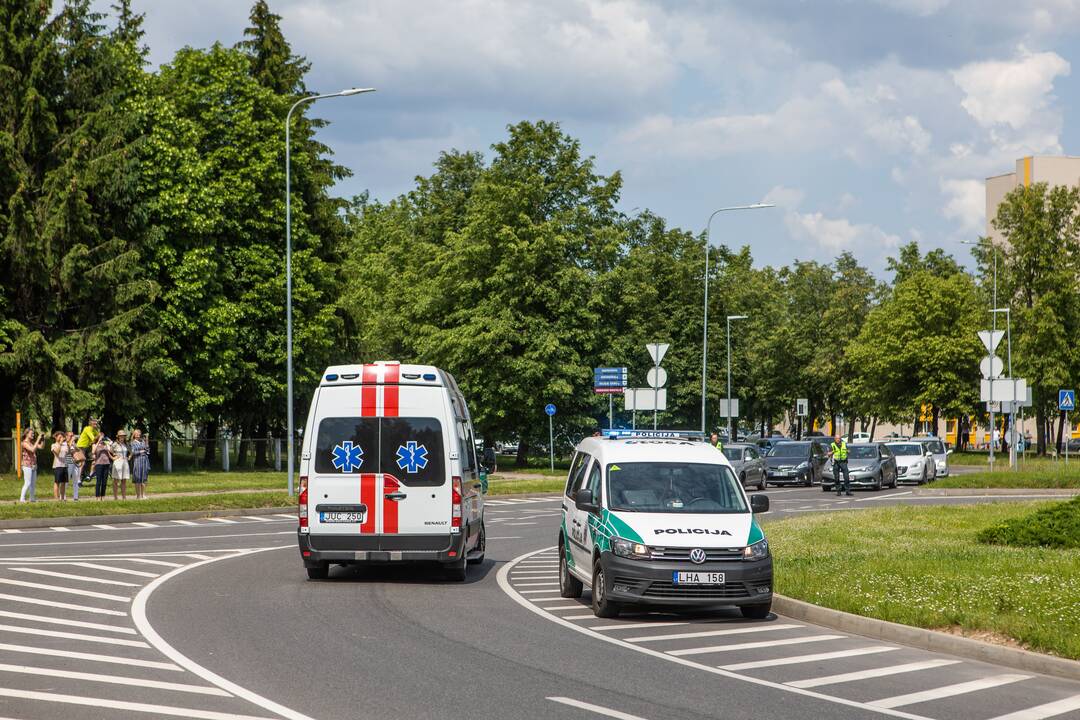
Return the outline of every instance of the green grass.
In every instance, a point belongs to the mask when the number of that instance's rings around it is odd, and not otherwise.
[[[208,511],[228,509],[246,509],[270,507],[287,507],[295,504],[295,498],[290,498],[286,492],[258,492],[229,494],[152,498],[141,501],[130,500],[124,501],[98,501],[84,497],[78,502],[67,502],[41,501],[34,503],[0,505],[0,520],[43,518],[60,518],[82,516],[163,512]]]
[[[566,478],[560,477],[520,480],[500,479],[496,476],[489,481],[489,495],[499,495],[560,492],[564,490]]]
[[[1037,510],[1025,516],[1010,519],[982,530],[978,535],[979,541],[984,543],[1022,547],[1044,547],[1080,549],[1080,496],[1070,501],[1058,503]]]
[[[1031,649],[1080,660],[1080,550],[988,545],[977,542],[979,532],[1046,507],[1048,503],[999,503],[974,506],[901,507],[800,517],[772,522],[766,527],[776,563],[776,587],[781,594],[843,611],[924,628],[993,633],[1016,641]]]
[[[989,455],[987,451],[967,452],[953,452],[949,457],[949,464],[955,466],[989,468]],[[1063,467],[1064,463],[1053,458],[1036,456],[1033,452],[1029,452],[1025,460],[1023,453],[1018,454],[1018,461],[1021,467],[1026,470],[1051,470],[1059,467]],[[1008,453],[996,452],[995,457],[995,469],[1008,468]],[[1073,460],[1080,461],[1080,458],[1070,458],[1069,469],[1080,473],[1080,462],[1074,464]]]
[[[943,488],[1009,488],[1032,489],[1070,488],[1080,488],[1080,462],[1070,465],[1066,472],[1063,464],[1034,468],[1026,467],[1015,471],[1009,470],[1006,461],[1005,465],[992,472],[988,471],[952,475],[937,480],[932,487]]]
[[[554,477],[566,477],[569,470],[569,467],[560,467],[557,463],[554,470],[550,469],[551,466],[518,468],[508,465],[499,464],[499,472],[494,475],[497,476],[507,473],[532,475]]]
[[[147,487],[151,494],[191,492],[202,493],[225,490],[287,490],[287,477],[284,472],[262,471],[237,471],[231,472],[211,471],[197,472],[151,473]],[[13,500],[18,498],[22,483],[9,472],[0,477],[0,499]],[[39,472],[37,483],[37,494],[39,499],[51,498],[53,489],[53,479],[51,471]],[[80,492],[83,497],[93,496],[93,485],[82,485]],[[134,495],[133,483],[128,482],[128,493]],[[111,497],[111,479],[107,490]],[[71,488],[67,487],[67,495],[71,497]]]

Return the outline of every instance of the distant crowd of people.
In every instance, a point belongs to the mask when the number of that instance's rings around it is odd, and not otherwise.
[[[52,435],[53,500],[66,501],[68,486],[72,486],[72,501],[78,501],[80,484],[94,482],[94,496],[99,501],[105,498],[111,476],[113,499],[127,499],[127,485],[129,480],[134,483],[137,499],[146,499],[146,486],[150,470],[149,442],[139,429],[133,430],[129,441],[127,430],[118,430],[115,439],[110,439],[102,432],[98,418],[91,418],[78,436],[73,432],[56,430]],[[44,448],[46,434],[30,427],[21,436],[21,465],[23,481],[19,502],[36,502],[36,488],[38,469],[37,452]]]

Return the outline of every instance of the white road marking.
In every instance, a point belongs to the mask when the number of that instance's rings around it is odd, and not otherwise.
[[[149,648],[147,644],[140,640],[129,640],[121,638],[85,634],[9,625],[0,623],[0,632],[33,635],[44,637],[52,637],[132,647]]]
[[[11,585],[19,586],[78,595],[88,597],[111,600],[125,603],[130,602],[130,598],[116,595],[50,585],[10,579],[0,578],[0,583]]]
[[[518,592],[523,595],[528,594],[545,594],[558,593],[558,590],[523,590]]]
[[[584,710],[620,720],[646,720],[639,716],[633,715],[620,711],[564,697],[553,696],[546,698],[547,700]]]
[[[174,523],[185,526],[194,526],[198,524],[194,522],[186,520],[173,520]]]
[[[1000,686],[1028,679],[1033,676],[1017,674],[1004,674],[980,679],[882,699],[871,701],[867,704],[874,707],[887,708],[892,708],[945,698]]]
[[[874,500],[878,500],[897,497],[909,495],[913,492],[911,491],[893,493],[885,495],[877,495],[869,497],[855,499],[856,502],[860,502]]]
[[[572,604],[574,605],[552,606],[544,608],[549,611],[579,610],[585,610],[588,606],[581,604]]]
[[[843,639],[842,635],[814,635],[804,637],[770,641],[739,643],[730,645],[702,647],[668,651],[668,654],[679,657],[683,656],[712,653],[793,645]]]
[[[726,629],[687,633],[652,635],[625,638],[625,642],[646,642],[670,640],[674,640],[753,633],[799,628],[804,626],[797,624],[786,624],[778,623],[767,625],[744,625]]]
[[[869,646],[850,650],[785,657],[774,659],[739,663],[719,666],[723,669],[731,671],[743,670],[790,665],[866,655],[893,651],[901,648],[890,646]]]
[[[521,539],[521,536],[493,536],[485,538],[488,540],[493,540],[514,539]]]
[[[72,580],[125,587],[140,587],[135,583],[105,579],[53,571],[36,568],[18,567],[14,567],[16,571],[55,578],[67,579]]]
[[[291,514],[274,514],[273,517],[277,517],[292,520],[298,520],[298,516]]]
[[[17,534],[22,532],[22,530],[20,529],[3,529],[4,534],[5,533],[12,534]]]
[[[295,550],[295,542],[287,545],[246,551],[232,555],[222,556],[176,569],[154,580],[139,592],[134,601],[132,609],[132,615],[137,629],[152,646],[171,660],[206,681],[232,694],[280,716],[286,720],[312,720],[311,718],[250,691],[218,675],[187,658],[166,642],[150,624],[146,614],[146,606],[152,593],[164,583],[181,573],[219,560],[249,556],[255,553],[270,550]]]
[[[517,526],[534,525],[538,524],[535,522],[508,522],[504,524],[507,526]]]
[[[66,618],[35,615],[4,610],[0,610],[0,617],[33,621],[41,623],[110,631],[130,635],[136,635],[135,631],[130,628],[100,623],[73,620]]]
[[[112,530],[116,529],[115,526],[107,524],[96,524],[92,526],[99,529],[108,530]]]
[[[54,526],[56,527],[50,527],[50,530],[57,532],[69,532],[71,528],[59,526]]]
[[[159,527],[159,525],[155,523],[147,522],[141,522],[137,521],[130,524],[142,527],[153,528]]]
[[[544,602],[561,601],[565,600],[568,598],[556,597],[550,598],[535,598],[531,599],[531,602],[540,603]],[[550,608],[544,608],[547,609],[552,609]]]
[[[562,615],[563,619],[570,620],[594,619],[597,617],[594,613],[590,612],[590,613],[578,615],[571,615],[563,616]]]
[[[626,629],[636,629],[658,627],[670,627],[690,624],[689,622],[681,621],[679,622],[657,622],[625,623],[613,625],[599,626],[589,628],[590,630],[597,631],[619,630]]]
[[[130,561],[145,564],[157,565],[162,566],[176,568],[182,567],[183,564],[165,561],[142,558],[129,558]]]
[[[51,649],[28,646],[0,643],[0,650],[30,654],[51,656],[133,666],[144,668],[162,669],[182,672],[183,668],[171,663],[152,661],[141,659],[120,657],[55,649]]]
[[[200,561],[204,560],[208,560],[212,559],[211,556],[201,554],[193,553],[189,553],[184,556],[188,557],[193,558]]]
[[[553,586],[557,586],[560,584],[556,581],[554,582],[533,582],[517,583],[517,587],[530,587]]]
[[[515,570],[513,574],[514,577],[536,576],[550,576],[554,575],[556,571],[554,567],[549,569],[527,570]]]
[[[211,517],[206,519],[211,522],[215,522],[225,524],[236,524],[237,521],[228,518],[220,517]]]
[[[55,693],[0,688],[0,697],[7,697],[94,707],[188,718],[196,720],[269,720],[271,719],[253,716],[192,709],[161,705],[85,697]]]
[[[107,566],[90,562],[71,562],[72,565],[79,567],[135,576],[149,578],[157,577],[159,573],[154,573],[123,568]]]
[[[69,610],[124,617],[127,613],[119,611],[88,607],[81,605],[74,604],[6,594],[0,593],[0,599]]]
[[[1067,698],[996,717],[991,720],[1040,720],[1057,716],[1080,708],[1080,694]]]
[[[128,685],[144,688],[150,688],[188,692],[198,694],[232,697],[229,693],[214,687],[157,681],[139,677],[131,677],[82,672],[49,668],[18,665],[0,664],[0,672],[20,673],[45,677],[58,677],[79,680],[88,680],[105,683]]]
[[[39,548],[43,547],[77,545],[89,545],[100,546],[105,544],[163,542],[176,543],[178,539],[173,537],[145,537],[105,540],[67,541],[47,542],[6,543],[0,544],[1,548],[8,548],[30,546]],[[289,535],[296,534],[291,530],[274,532],[241,533],[194,536],[186,536],[181,539],[187,541],[202,539],[215,539],[245,537],[255,537]]]
[[[807,688],[888,676],[936,668],[961,663],[959,660],[936,659],[927,661],[916,662],[893,666],[865,670],[788,682],[787,685],[800,688]]]
[[[243,516],[243,519],[259,522],[275,522],[269,518],[261,516]]]

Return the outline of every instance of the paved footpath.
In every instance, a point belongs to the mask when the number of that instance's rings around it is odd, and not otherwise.
[[[553,550],[562,497],[491,497],[488,509],[489,558],[462,583],[444,582],[423,568],[333,569],[329,581],[308,582],[297,555],[292,516],[261,516],[0,532],[0,717],[20,720],[153,717],[224,718],[611,718],[654,720],[689,718],[919,718],[971,720],[1080,719],[1080,684],[871,640],[778,616],[751,622],[728,610],[688,615],[638,614],[612,621],[597,620],[587,608],[588,594],[579,601],[558,598]],[[820,511],[850,511],[889,503],[972,502],[968,499],[914,497],[905,489],[837,498],[816,488],[769,490],[776,516]]]

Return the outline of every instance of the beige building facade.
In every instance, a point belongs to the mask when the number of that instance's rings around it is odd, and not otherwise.
[[[1027,187],[1035,183],[1044,182],[1051,186],[1059,185],[1080,186],[1080,157],[1064,156],[1029,156],[1016,160],[1014,172],[986,178],[986,236],[994,243],[1004,242],[1001,233],[993,227],[993,221],[996,216],[998,207],[1006,195],[1015,188],[1022,186]]]

